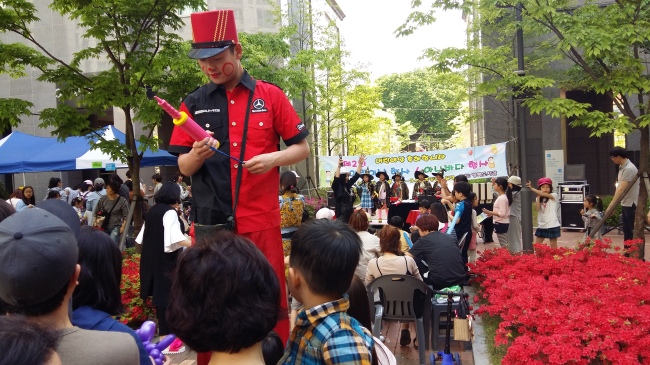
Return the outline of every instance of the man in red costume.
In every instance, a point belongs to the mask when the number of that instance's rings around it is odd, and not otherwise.
[[[193,41],[189,57],[197,59],[202,70],[210,79],[209,83],[196,89],[184,99],[181,108],[213,136],[200,141],[194,141],[180,127],[175,127],[170,141],[169,152],[178,154],[178,163],[182,174],[192,177],[193,207],[192,220],[199,229],[228,223],[232,219],[235,201],[236,207],[234,216],[235,232],[252,240],[266,256],[273,267],[281,283],[285,282],[280,226],[280,213],[278,199],[279,167],[293,164],[305,159],[309,154],[309,147],[306,139],[308,132],[282,90],[275,85],[252,78],[241,66],[242,47],[238,40],[233,10],[219,10],[191,14]],[[289,333],[289,319],[283,316],[275,329],[286,343]],[[211,146],[239,159],[245,142],[244,164],[212,151]],[[281,290],[282,314],[288,313],[285,290]],[[238,170],[242,170],[238,196],[236,196]],[[279,150],[280,137],[288,147],[284,150]],[[248,115],[248,125],[245,133],[244,126]],[[199,365],[206,362],[199,356]]]

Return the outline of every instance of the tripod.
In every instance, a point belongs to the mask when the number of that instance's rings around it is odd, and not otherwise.
[[[318,189],[313,181],[313,180],[310,175],[305,176],[305,180],[300,188],[301,192],[305,187],[306,184],[307,186],[308,193],[310,198],[312,197],[312,192],[311,194],[312,189],[311,186],[316,192],[316,194],[319,199],[321,199]]]

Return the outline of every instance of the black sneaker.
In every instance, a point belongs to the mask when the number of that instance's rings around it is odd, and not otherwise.
[[[402,331],[401,329],[400,341],[400,345],[403,346],[408,346],[411,342],[411,338],[410,333],[408,329],[403,329]]]

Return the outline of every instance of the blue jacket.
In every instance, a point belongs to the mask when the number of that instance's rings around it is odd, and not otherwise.
[[[138,347],[140,361],[140,365],[151,365],[152,363],[150,358],[144,347],[140,338],[133,330],[124,324],[116,320],[108,314],[102,311],[94,309],[88,306],[82,306],[73,311],[72,324],[83,329],[90,330],[121,332],[126,333],[133,337]]]

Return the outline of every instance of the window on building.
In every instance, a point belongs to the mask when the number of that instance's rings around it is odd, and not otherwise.
[[[257,23],[258,27],[263,28],[274,28],[275,26],[274,19],[275,21],[274,16],[271,10],[259,9],[257,11]]]

